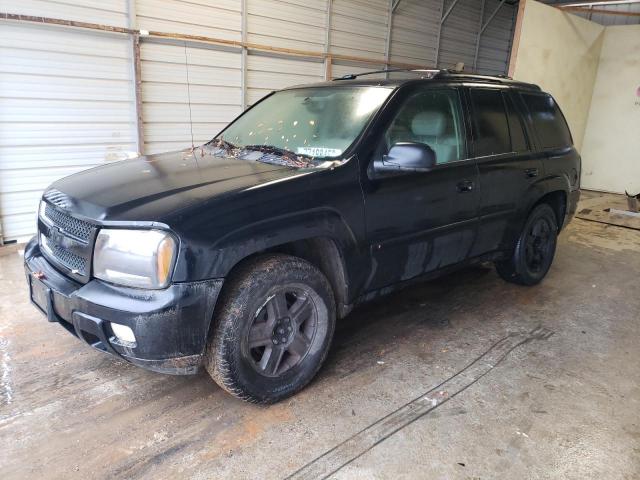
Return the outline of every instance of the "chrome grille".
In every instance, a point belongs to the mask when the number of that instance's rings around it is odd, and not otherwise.
[[[45,235],[45,249],[47,249],[54,255],[57,260],[70,270],[74,270],[83,275],[87,273],[86,268],[87,260],[69,251],[58,245],[51,244]]]
[[[39,225],[41,251],[50,262],[60,267],[64,270],[68,270],[72,277],[78,281],[85,282],[89,280],[92,253],[96,227],[89,222],[73,217],[45,201],[41,214]]]
[[[90,239],[93,229],[92,225],[89,223],[75,218],[46,204],[45,209],[45,217],[54,225],[60,229],[60,230],[86,242]]]

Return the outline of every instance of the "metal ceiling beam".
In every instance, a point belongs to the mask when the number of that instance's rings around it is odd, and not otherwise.
[[[441,21],[438,25],[438,30],[436,44],[435,58],[434,65],[437,68],[439,58],[440,48],[441,38],[442,28],[443,22]],[[445,0],[441,0],[441,7],[440,12],[444,12]],[[455,3],[454,1],[454,5],[455,7]]]
[[[473,67],[473,71],[476,72],[477,68],[477,64],[482,33],[482,29],[484,18],[484,12],[485,8],[486,0],[482,0],[481,7],[478,29],[479,29],[476,41],[474,58]]]
[[[502,0],[500,3],[493,12],[487,21],[483,26],[480,32],[480,36],[482,34],[491,22],[501,8],[504,4],[506,0]]]
[[[459,1],[460,0],[454,0],[446,12],[442,17],[440,23],[441,25],[445,22],[447,18],[455,7]],[[444,1],[443,4],[444,6]]]
[[[387,29],[385,45],[385,69],[389,69],[389,64],[391,52],[391,40],[393,24],[393,16],[394,10],[400,2],[402,0],[389,0],[389,5],[387,21]],[[388,71],[385,75],[385,78],[389,78]]]

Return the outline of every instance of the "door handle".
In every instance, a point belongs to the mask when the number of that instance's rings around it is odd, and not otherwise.
[[[525,176],[528,178],[533,178],[538,176],[539,172],[538,168],[527,168],[529,169],[525,169]]]
[[[467,180],[463,180],[456,185],[458,193],[462,193],[469,192],[473,190],[474,185],[473,181]]]

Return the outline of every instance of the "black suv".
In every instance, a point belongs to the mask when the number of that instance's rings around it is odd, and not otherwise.
[[[473,262],[493,261],[504,280],[524,285],[538,284],[552,265],[558,231],[572,218],[579,196],[580,161],[564,118],[554,99],[536,86],[504,78],[422,70],[417,78],[369,80],[352,76],[330,82],[295,87],[272,93],[237,118],[209,143],[186,151],[144,156],[87,170],[55,182],[43,193],[38,220],[38,233],[25,248],[25,265],[32,301],[47,317],[95,348],[154,371],[190,375],[203,366],[220,386],[238,397],[255,402],[276,402],[303,388],[316,374],[328,352],[337,318],[344,317],[356,305],[417,280],[428,279]]]

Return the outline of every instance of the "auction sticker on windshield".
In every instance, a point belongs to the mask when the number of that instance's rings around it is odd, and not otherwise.
[[[297,153],[314,157],[336,157],[342,154],[342,150],[338,149],[322,147],[298,147]]]

